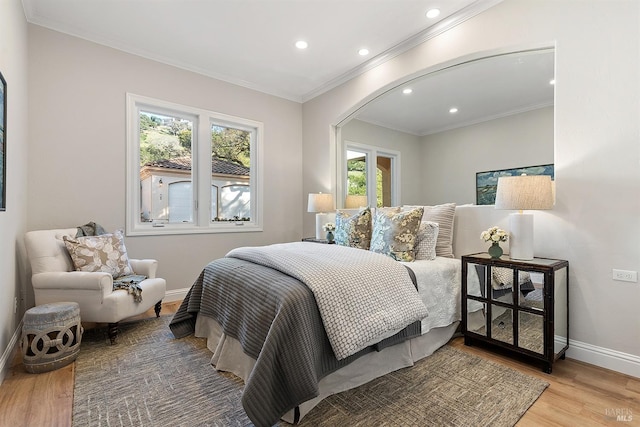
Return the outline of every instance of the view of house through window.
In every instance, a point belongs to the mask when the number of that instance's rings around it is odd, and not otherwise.
[[[130,135],[137,139],[129,145],[137,151],[137,171],[131,178],[139,180],[139,190],[134,196],[139,198],[139,206],[128,206],[129,214],[135,215],[133,228],[148,227],[181,227],[190,226],[194,228],[221,226],[256,225],[255,214],[256,183],[252,181],[255,175],[252,170],[255,166],[254,150],[257,143],[260,124],[241,119],[236,123],[226,116],[184,107],[184,111],[177,111],[158,100],[159,106],[137,103],[130,107],[130,120],[135,120],[136,128],[130,129]]]
[[[166,116],[141,110],[139,114],[140,134],[140,198],[141,218],[142,222],[163,221],[178,223],[193,222],[192,163],[192,139],[193,121],[176,117]]]
[[[140,168],[142,221],[166,221],[170,223],[193,223],[194,213],[192,178],[192,140],[193,122],[182,118],[166,116],[145,111],[140,111]],[[211,124],[211,180],[212,184],[211,201],[211,221],[247,221],[251,220],[250,197],[250,157],[251,135],[249,131]]]

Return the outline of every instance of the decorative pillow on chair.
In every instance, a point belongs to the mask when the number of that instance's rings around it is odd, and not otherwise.
[[[415,260],[415,248],[416,238],[424,211],[422,207],[418,207],[409,211],[399,212],[399,208],[391,209],[377,209],[374,221],[370,249],[371,251],[387,255],[398,261],[404,261],[409,262]]]
[[[334,233],[334,240],[336,244],[368,250],[370,245],[372,226],[371,228],[372,217],[370,208],[368,207],[363,209],[355,215],[349,215],[348,213],[338,210],[336,213],[336,229]]]
[[[430,221],[438,223],[439,229],[436,246],[436,254],[437,256],[454,258],[453,249],[453,232],[456,203],[448,203],[444,204],[431,206],[422,206],[424,209],[423,221]],[[419,206],[403,206],[403,209],[412,209]]]
[[[129,261],[124,243],[123,230],[118,230],[111,234],[106,234],[95,236],[74,237],[64,236],[63,240],[72,259],[75,269],[79,271],[92,272],[106,272],[110,274],[115,278],[122,276],[134,274]]]
[[[436,257],[436,245],[439,232],[439,224],[432,221],[426,221],[422,220],[416,238],[415,249],[415,260],[434,260]]]

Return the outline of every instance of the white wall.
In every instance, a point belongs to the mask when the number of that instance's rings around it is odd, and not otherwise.
[[[383,148],[399,151],[402,153],[400,157],[401,171],[401,175],[400,179],[401,183],[400,193],[403,200],[410,204],[416,203],[420,200],[421,188],[417,183],[417,173],[420,169],[420,147],[419,142],[420,138],[414,135],[397,131],[358,120],[352,120],[341,128],[341,138],[343,142],[348,141]]]
[[[536,214],[536,254],[570,260],[570,318],[572,347],[568,355],[604,365],[613,357],[621,363],[626,359],[633,375],[640,376],[640,316],[636,314],[640,297],[640,284],[612,281],[612,268],[640,271],[640,146],[638,139],[640,128],[640,33],[640,2],[633,0],[603,1],[506,0],[489,10],[304,104],[303,109],[303,192],[307,193],[322,183],[329,191],[335,183],[335,143],[331,128],[353,110],[353,106],[398,79],[405,79],[425,68],[436,69],[461,57],[471,58],[479,52],[516,50],[523,47],[556,46],[555,153],[557,203],[554,210]],[[304,230],[309,234],[313,229],[312,217],[304,216]]]
[[[476,203],[475,185],[477,172],[497,170],[554,163],[554,114],[553,107],[548,107],[426,136],[422,138],[421,194],[422,202],[426,204],[437,204],[451,202],[459,204]]]
[[[11,352],[14,343],[20,336],[18,329],[24,310],[23,296],[24,278],[22,236],[26,227],[27,199],[26,201],[27,185],[28,122],[27,117],[27,25],[20,0],[6,0],[0,2],[0,69],[7,83],[7,109],[6,140],[7,146],[6,211],[0,213],[0,383],[5,376],[11,361]],[[18,312],[14,314],[14,298],[19,300]]]
[[[112,49],[30,24],[29,29],[29,66],[30,136],[28,229],[71,227],[94,221],[111,230],[125,227],[125,96],[127,92],[264,122],[264,232],[255,232],[189,235],[127,237],[125,242],[131,258],[148,257],[159,260],[159,276],[166,278],[169,295],[180,289],[189,288],[207,263],[235,247],[298,240],[302,238],[301,137],[302,108],[300,104],[223,82]]]

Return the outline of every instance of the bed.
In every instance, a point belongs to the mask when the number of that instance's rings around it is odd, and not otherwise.
[[[245,380],[242,403],[246,413],[256,426],[269,426],[281,419],[290,423],[297,423],[325,397],[363,384],[373,379],[402,368],[411,366],[417,361],[428,356],[451,339],[457,329],[460,318],[460,259],[438,256],[431,260],[408,262],[399,262],[382,255],[360,249],[307,242],[296,242],[259,248],[242,248],[231,251],[227,256],[213,261],[203,269],[169,326],[176,337],[193,334],[207,339],[207,346],[213,352],[211,362],[217,370],[230,372]],[[348,351],[336,350],[320,311],[324,305],[306,281],[309,276],[325,276],[333,283],[347,267],[353,254],[380,257],[374,260],[382,269],[370,272],[373,276],[394,271],[394,275],[405,275],[403,292],[411,286],[411,293],[426,310],[427,315],[411,300],[414,317],[402,320],[406,323],[390,325],[386,330],[377,330],[375,337],[367,335]],[[298,260],[274,266],[271,255],[261,260],[256,259],[265,248],[290,254],[301,254],[303,261]],[[300,274],[300,263],[314,264],[310,271]],[[369,277],[369,282],[393,283],[393,290],[398,283]],[[330,271],[329,266],[346,260],[336,271]],[[372,294],[386,291],[382,288],[373,288]],[[369,274],[367,266],[357,274]],[[341,295],[340,290],[330,293]]]

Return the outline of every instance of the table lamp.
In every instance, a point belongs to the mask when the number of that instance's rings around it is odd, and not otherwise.
[[[325,235],[323,227],[328,221],[328,217],[327,212],[334,211],[334,202],[332,194],[324,193],[310,193],[308,196],[308,212],[312,213],[316,213],[316,239],[324,239]]]
[[[524,210],[545,210],[552,209],[554,202],[551,177],[546,175],[501,176],[498,180],[495,203],[495,209],[516,210],[520,211],[509,215],[510,236],[509,255],[511,259],[520,260],[533,260],[534,254],[533,213],[523,213]]]
[[[345,199],[345,208],[349,209],[354,208],[366,207],[368,204],[367,196],[363,195],[347,195]]]

